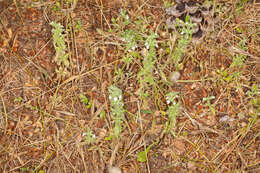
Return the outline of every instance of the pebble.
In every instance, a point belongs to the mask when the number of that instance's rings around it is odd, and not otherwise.
[[[122,173],[122,171],[117,167],[111,167],[108,169],[108,173]]]
[[[174,83],[178,82],[176,81],[179,80],[180,76],[180,73],[177,71],[173,71],[175,72],[170,73],[169,78],[170,81]]]

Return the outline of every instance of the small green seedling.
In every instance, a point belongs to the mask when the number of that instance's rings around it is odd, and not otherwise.
[[[206,107],[207,105],[215,116],[216,113],[215,104],[211,104],[210,101],[216,98],[214,97],[216,96],[211,96],[203,98],[203,102],[206,102]]]
[[[137,156],[137,160],[141,162],[146,162],[147,160],[147,154],[150,150],[151,148],[154,144],[154,143],[150,145],[149,145],[145,150],[138,153]]]
[[[15,103],[19,103],[23,101],[23,98],[19,96],[20,97],[16,97],[14,100]]]
[[[260,110],[260,99],[259,95],[260,91],[259,93],[259,88],[258,86],[254,84],[251,89],[251,91],[247,91],[246,93],[250,99],[250,102],[249,103],[255,107],[256,107],[259,112]]]
[[[80,101],[84,104],[85,104],[87,109],[91,108],[92,104],[92,101],[89,101],[87,97],[85,95],[81,94],[80,93],[79,99],[80,97]]]
[[[172,6],[172,2],[171,2],[167,0],[163,0],[164,7],[167,8],[171,7]]]
[[[75,26],[75,32],[79,32],[82,28],[82,24],[80,20],[77,20]]]
[[[85,142],[87,142],[87,144],[93,144],[95,141],[95,137],[96,139],[95,133],[94,135],[92,131],[89,127],[88,130],[88,131],[84,133],[83,132],[83,136],[85,136]]]
[[[21,172],[26,172],[27,170],[27,168],[23,168],[25,167],[21,168],[20,167]]]

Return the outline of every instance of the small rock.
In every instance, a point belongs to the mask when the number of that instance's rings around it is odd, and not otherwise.
[[[177,71],[173,71],[175,72],[170,73],[169,78],[170,81],[174,83],[178,82],[176,81],[179,80],[180,76],[180,73]]]
[[[122,173],[122,171],[117,167],[111,167],[108,169],[108,173]]]

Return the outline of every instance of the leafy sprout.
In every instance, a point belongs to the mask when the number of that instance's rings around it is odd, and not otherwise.
[[[124,106],[122,92],[120,89],[113,85],[111,85],[108,90],[109,90],[109,98],[111,105],[111,116],[114,121],[115,126],[114,127],[114,133],[115,137],[118,137],[122,130],[122,125],[121,125],[124,118],[124,115],[125,111],[123,107]]]

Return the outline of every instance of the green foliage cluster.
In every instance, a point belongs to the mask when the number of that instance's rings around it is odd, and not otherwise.
[[[56,63],[60,66],[60,65],[64,65],[65,67],[69,67],[70,64],[68,59],[69,55],[67,52],[67,47],[65,43],[65,34],[63,34],[64,30],[62,25],[60,23],[52,22],[50,23],[53,27],[52,31],[53,35],[53,44],[56,52],[55,59],[54,59]]]
[[[249,89],[249,92],[248,90],[246,94],[247,94],[250,100],[249,103],[255,107],[257,112],[259,113],[260,111],[260,85],[258,86],[255,84],[254,84],[251,89],[251,92]]]
[[[139,90],[139,96],[148,96],[148,93],[144,91],[151,86],[155,86],[155,82],[153,74],[154,70],[154,66],[157,60],[156,55],[156,49],[158,46],[156,39],[158,37],[156,33],[148,28],[147,20],[149,21],[149,19],[145,19],[140,18],[137,20],[132,22],[129,17],[126,11],[122,10],[119,17],[112,19],[113,25],[113,29],[110,30],[110,32],[117,33],[119,34],[123,43],[123,47],[124,55],[122,60],[126,65],[128,70],[129,65],[133,62],[134,59],[142,58],[142,63],[139,71],[137,77],[140,85]],[[120,69],[116,69],[117,75],[123,76],[123,71],[125,70]],[[142,49],[142,55],[139,54],[140,49]],[[119,76],[116,76],[116,80],[120,78]]]
[[[207,103],[206,104],[206,107],[207,105],[215,116],[216,113],[215,104],[213,104],[212,105],[211,100],[215,99],[215,96],[207,96],[209,97],[205,97],[203,98],[203,102]]]
[[[86,105],[86,108],[89,108],[87,109],[91,108],[92,104],[92,103],[91,99],[89,102],[89,100],[85,95],[81,94],[80,93],[79,98],[82,103]]]
[[[87,132],[83,133],[83,136],[85,136],[85,142],[87,142],[87,144],[93,144],[95,141],[96,136],[95,136],[90,128],[88,128]]]
[[[141,90],[146,87],[154,86],[155,85],[154,76],[153,78],[154,65],[156,61],[156,50],[157,44],[156,42],[157,34],[153,32],[151,32],[149,36],[147,38],[145,42],[146,49],[148,50],[147,54],[144,57],[143,62],[142,60],[143,66],[136,77],[138,78],[140,85],[140,90]],[[148,95],[147,91],[144,95],[146,98]],[[141,95],[143,95],[143,91],[141,92]]]
[[[172,55],[173,61],[176,67],[176,70],[180,69],[179,68],[179,64],[181,61],[184,54],[186,53],[187,47],[191,41],[193,31],[193,27],[197,24],[192,23],[190,16],[186,16],[185,21],[185,22],[177,18],[176,21],[176,28],[178,28],[179,36],[179,38],[176,46],[175,47],[174,51]]]
[[[125,111],[123,107],[124,106],[122,92],[120,89],[113,85],[111,85],[108,90],[109,92],[109,98],[111,105],[111,116],[114,121],[115,124],[114,129],[114,136],[117,138],[122,130],[122,122],[124,118],[124,115]]]
[[[179,102],[175,100],[179,97],[177,92],[171,92],[167,94],[166,93],[165,99],[166,97],[166,101],[168,105],[168,108],[167,113],[169,120],[167,124],[166,131],[167,134],[174,126],[175,128],[176,122],[176,118],[180,113],[181,106],[180,102]]]

